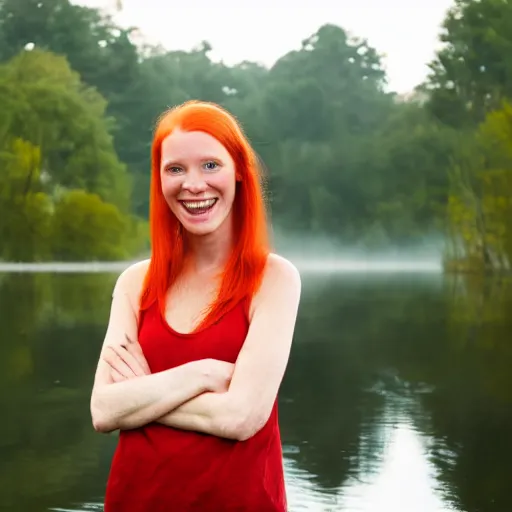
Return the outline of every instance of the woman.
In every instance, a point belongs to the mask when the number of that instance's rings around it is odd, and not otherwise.
[[[152,244],[152,259],[132,265],[120,275],[114,289],[110,318],[90,400],[94,427],[99,432],[121,431],[106,490],[105,512],[212,511],[285,512],[286,502],[276,396],[288,361],[300,296],[300,278],[293,264],[269,251],[264,204],[259,182],[257,159],[235,119],[218,105],[193,101],[167,112],[158,123],[152,147],[152,171],[150,221]]]

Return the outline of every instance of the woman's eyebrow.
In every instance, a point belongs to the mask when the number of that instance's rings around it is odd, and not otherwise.
[[[200,162],[209,161],[213,160],[218,162],[223,163],[224,160],[218,156],[208,155],[204,155],[199,158],[195,159],[196,161]],[[182,165],[182,159],[171,158],[171,159],[163,161],[162,162],[162,166],[166,167],[172,165],[178,165],[176,166]]]

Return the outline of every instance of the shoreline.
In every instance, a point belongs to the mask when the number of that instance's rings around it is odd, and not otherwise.
[[[442,262],[438,260],[396,260],[390,259],[372,260],[349,258],[330,258],[320,259],[302,258],[285,255],[300,271],[310,273],[388,273],[425,273],[444,274]],[[0,273],[95,273],[122,272],[130,265],[145,258],[141,258],[128,261],[102,262],[0,262]]]

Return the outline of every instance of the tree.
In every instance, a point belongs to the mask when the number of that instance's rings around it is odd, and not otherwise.
[[[125,133],[139,133],[133,125],[138,122],[129,115],[130,108],[140,102],[139,90],[131,85],[140,81],[139,54],[138,50],[131,40],[133,28],[123,29],[115,25],[110,18],[101,14],[98,10],[72,4],[67,0],[0,0],[0,61],[6,61],[22,53],[24,49],[32,47],[40,51],[46,51],[66,58],[68,65],[82,83],[91,87],[97,89],[102,97],[101,103],[98,98],[91,98],[93,104],[100,105],[101,115],[105,114],[110,117],[109,131],[114,137],[113,144],[120,158],[128,167],[132,166],[133,139],[126,138]],[[110,162],[107,166],[112,167],[115,162]],[[147,170],[146,160],[143,169]]]
[[[460,128],[465,126],[483,121],[488,111],[499,108],[503,99],[512,97],[512,60],[510,56],[512,49],[512,3],[506,0],[456,0],[454,7],[450,9],[444,22],[441,40],[444,45],[431,65],[431,73],[424,88],[431,93],[429,108],[436,117],[449,124]]]
[[[52,234],[52,245],[54,257],[59,261],[100,260],[121,260],[128,256],[126,249],[126,238],[128,233],[127,220],[113,204],[104,203],[98,195],[88,193],[82,190],[71,190],[63,194],[56,202]]]
[[[506,102],[502,109],[489,114],[476,133],[466,137],[465,144],[460,145],[450,173],[451,185],[448,208],[452,250],[451,258],[456,259],[450,265],[464,265],[474,269],[499,270],[510,269],[512,260],[512,106]]]
[[[413,98],[402,98],[386,91],[386,75],[378,51],[363,40],[351,37],[342,27],[326,24],[304,39],[300,48],[283,55],[270,69],[246,60],[232,67],[212,60],[209,41],[203,41],[191,51],[178,51],[141,43],[135,27],[120,28],[98,10],[72,5],[69,0],[0,0],[0,96],[4,102],[0,114],[0,148],[13,157],[13,140],[40,151],[40,171],[34,174],[16,163],[32,193],[43,193],[53,209],[65,212],[74,205],[78,225],[85,217],[104,218],[113,240],[141,240],[144,226],[129,214],[147,217],[150,175],[150,148],[155,121],[164,110],[192,98],[220,103],[236,115],[264,164],[265,188],[275,229],[301,236],[319,233],[351,245],[373,247],[413,243],[427,236],[443,236],[447,207],[450,241],[464,240],[470,223],[473,240],[483,239],[493,258],[508,253],[508,210],[497,190],[507,190],[509,133],[502,99],[511,96],[512,61],[508,59],[512,36],[510,2],[495,0],[458,0],[444,22],[443,47],[431,65],[432,75]],[[59,235],[54,236],[61,258],[78,257]],[[79,238],[63,218],[55,231]],[[98,245],[94,250],[113,258],[113,252]],[[121,216],[118,232],[112,205]],[[473,241],[461,253],[475,251]],[[131,237],[121,236],[123,229],[135,234]],[[485,221],[476,227],[475,214]]]
[[[5,110],[1,115],[4,136],[23,139],[42,149],[41,164],[47,191],[56,185],[67,187],[80,187],[99,194],[103,199],[113,202],[125,212],[129,206],[129,179],[124,166],[117,158],[109,130],[109,121],[105,116],[106,102],[94,89],[84,86],[78,74],[70,69],[65,58],[38,50],[22,52],[0,68],[0,93]]]
[[[41,189],[41,152],[40,148],[20,139],[13,139],[10,145],[4,145],[0,154],[0,164],[3,172],[2,183],[0,190],[0,238],[2,242],[0,253],[0,258],[10,260],[45,259],[50,255],[50,248],[48,242],[51,229],[51,217],[52,207],[50,199]]]
[[[144,244],[138,223],[129,213],[130,182],[124,165],[118,160],[108,128],[109,121],[105,114],[106,103],[96,90],[84,85],[77,73],[71,70],[65,58],[38,50],[24,51],[0,67],[0,96],[4,107],[0,114],[0,159],[4,173],[0,205],[1,218],[0,231],[4,241],[0,258],[19,260],[39,260],[55,256],[66,258],[73,256],[82,259],[123,257],[141,250]],[[73,189],[81,189],[77,196]],[[73,249],[68,247],[73,240]]]

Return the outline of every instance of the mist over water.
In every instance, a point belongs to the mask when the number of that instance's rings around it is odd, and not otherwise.
[[[443,239],[437,235],[425,238],[420,242],[404,243],[386,247],[373,248],[363,244],[348,244],[326,237],[316,235],[292,237],[281,233],[275,233],[275,244],[277,252],[291,260],[301,271],[318,273],[329,272],[442,272],[442,257]]]
[[[384,248],[373,248],[362,245],[346,245],[331,238],[316,235],[312,236],[292,236],[276,232],[274,242],[276,252],[292,261],[303,273],[359,272],[379,273],[386,272],[442,272],[441,258],[443,245],[441,237],[435,235],[420,242],[404,243]],[[134,262],[149,257],[149,255],[142,255],[138,260],[113,262],[0,262],[0,272],[121,272]]]

